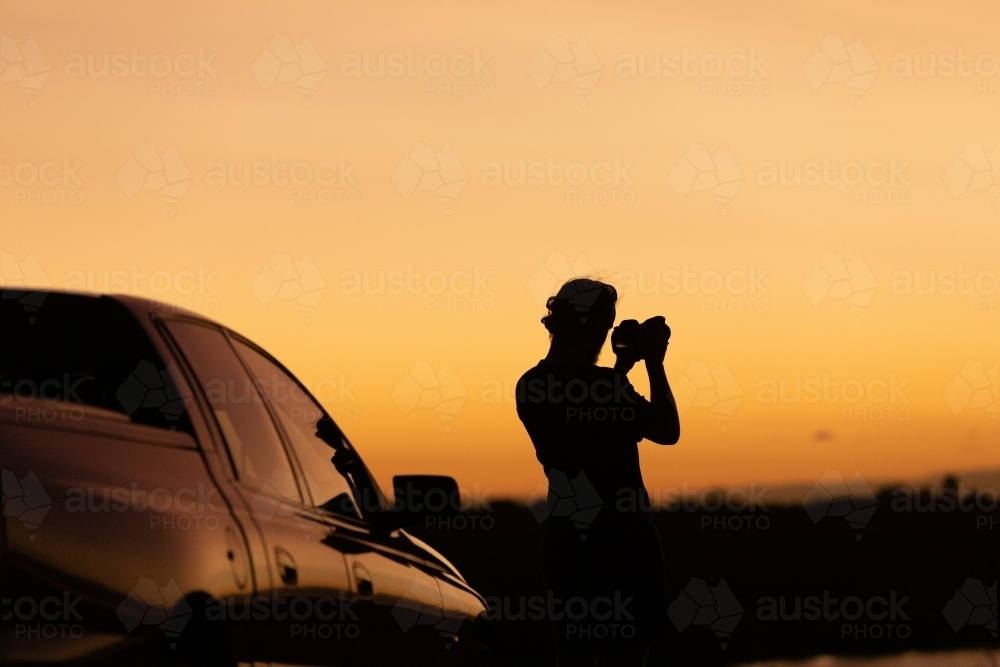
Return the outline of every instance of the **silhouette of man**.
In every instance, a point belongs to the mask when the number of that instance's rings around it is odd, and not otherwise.
[[[559,667],[582,665],[645,665],[651,635],[664,627],[665,611],[669,604],[663,554],[658,534],[647,515],[649,504],[639,465],[638,442],[644,438],[665,445],[677,443],[680,429],[676,406],[662,365],[670,333],[663,317],[653,317],[641,325],[635,320],[624,321],[612,334],[612,346],[617,358],[614,369],[595,365],[615,321],[617,294],[611,285],[579,277],[566,283],[547,303],[548,315],[542,319],[552,341],[547,356],[520,378],[516,391],[517,411],[532,441],[549,482],[547,520],[539,560],[545,584],[552,601],[547,605],[554,626]],[[639,360],[645,360],[652,395],[648,401],[631,386],[626,375]]]

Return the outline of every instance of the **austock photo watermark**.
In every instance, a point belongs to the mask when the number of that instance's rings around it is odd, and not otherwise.
[[[768,313],[771,309],[771,298],[769,286],[770,270],[753,264],[738,268],[704,268],[683,264],[676,267],[613,268],[603,280],[614,286],[619,295],[645,297],[678,297],[697,301],[699,311],[705,313]],[[589,259],[582,254],[572,261],[564,254],[552,252],[529,278],[526,287],[533,301],[542,307],[562,283],[576,276],[591,274],[596,270]]]
[[[558,159],[554,156],[520,161],[489,161],[482,163],[479,181],[484,188],[536,188],[547,187],[561,189],[565,192],[565,203],[585,205],[622,204],[626,205],[634,203],[636,198],[635,184],[629,172],[636,164],[617,155],[610,159],[593,161]]]
[[[768,95],[771,91],[768,73],[764,67],[769,54],[752,47],[743,52],[717,53],[701,53],[696,49],[683,47],[676,51],[660,53],[621,53],[615,59],[614,74],[621,79],[646,79],[688,81],[696,84],[699,94],[732,97]]]
[[[833,406],[840,405],[840,416],[842,420],[871,422],[906,421],[911,417],[910,400],[905,392],[910,380],[891,373],[884,377],[859,379],[855,378],[838,379],[827,373],[821,376],[798,378],[765,378],[757,381],[755,397],[759,404],[825,404]]]
[[[215,284],[219,271],[200,265],[174,271],[159,269],[150,270],[134,264],[127,267],[107,269],[75,269],[67,272],[62,283],[64,289],[86,292],[123,293],[155,300],[159,302],[150,306],[153,310],[159,312],[186,310],[204,314],[211,314],[219,312],[221,301],[220,293]]]
[[[17,641],[82,639],[86,633],[83,613],[80,607],[84,597],[72,593],[68,590],[64,590],[59,594],[53,594],[42,596],[22,595],[15,597],[8,597],[6,591],[0,603],[0,620],[9,627],[13,626],[13,632],[5,635],[5,641]]]
[[[753,484],[742,487],[713,487],[694,489],[685,482],[679,487],[654,487],[645,494],[638,493],[632,489],[622,489],[618,491],[614,506],[618,512],[643,511],[692,514],[697,516],[699,529],[717,531],[762,531],[771,528],[770,510],[764,499],[770,488]]]
[[[456,487],[451,493],[444,489],[420,489],[411,484],[394,485],[391,511],[409,513],[424,517],[418,525],[425,530],[446,531],[491,531],[496,527],[495,511],[491,503],[492,488],[482,488],[477,481],[469,488]]]
[[[546,482],[542,483],[528,499],[528,507],[539,524],[550,518],[568,518],[580,532],[581,540],[585,540],[585,533],[601,515],[656,513],[691,515],[697,518],[699,530],[739,532],[768,530],[771,526],[770,510],[764,498],[770,488],[753,484],[745,487],[712,487],[694,488],[685,482],[679,487],[654,487],[648,490],[629,487],[618,488],[609,498],[604,499],[583,470],[573,474],[551,468]]]
[[[386,268],[342,271],[337,281],[339,294],[349,297],[408,297],[420,299],[426,312],[441,313],[491,313],[496,309],[495,294],[490,284],[494,271],[488,270],[477,264],[456,270],[427,269],[408,264],[397,268]]]
[[[888,294],[893,298],[911,300],[924,297],[962,299],[974,312],[987,314],[996,311],[997,303],[995,295],[1000,287],[997,271],[968,267],[959,263],[955,268],[929,269],[891,269],[887,277],[879,278],[861,255],[856,253],[851,257],[827,251],[801,283],[802,290],[814,307],[827,307],[826,302],[841,302],[846,305],[848,311],[856,314],[856,321],[860,324],[862,320],[861,314],[868,310],[877,295],[888,281]]]
[[[851,160],[847,161],[834,160],[828,155],[813,160],[781,161],[762,161],[757,164],[755,183],[762,188],[827,188],[839,190],[840,201],[845,204],[907,204],[911,202],[910,182],[905,173],[910,163],[894,156],[868,161]]]
[[[314,161],[300,160],[286,160],[273,156],[269,159],[235,161],[231,160],[217,160],[206,163],[204,181],[207,186],[213,188],[278,188],[288,192],[290,202],[294,204],[356,204],[360,201],[361,195],[354,173],[359,163],[342,156]]]
[[[398,51],[375,53],[345,53],[340,56],[339,75],[346,79],[406,79],[422,82],[425,95],[455,97],[478,96],[491,96],[497,91],[490,62],[495,54],[476,48],[470,50],[446,53],[436,52],[421,54],[412,46]]]
[[[60,510],[74,515],[87,514],[102,514],[113,515],[136,514],[148,517],[148,530],[216,530],[221,526],[220,519],[229,516],[217,488],[201,483],[194,487],[180,487],[169,489],[162,487],[147,489],[135,481],[126,486],[81,486],[62,489],[62,497],[54,501],[47,491],[43,482],[30,470],[22,477],[14,471],[3,469],[3,515],[17,518],[29,532],[29,536],[33,542],[45,519],[57,501]]]
[[[36,161],[13,158],[8,162],[7,157],[0,157],[0,187],[13,189],[13,203],[31,205],[83,204],[85,200],[84,167],[82,162],[67,156],[62,156]]]
[[[951,79],[964,80],[971,83],[977,96],[991,96],[1000,94],[1000,73],[997,54],[974,50],[967,52],[965,48],[961,47],[952,52],[921,52],[906,53],[900,52],[893,54],[889,67],[889,73],[893,78],[906,80]]]
[[[856,640],[907,639],[912,634],[911,619],[905,607],[910,598],[892,589],[876,595],[858,595],[836,596],[827,589],[817,594],[766,596],[758,598],[755,613],[756,620],[763,622],[793,622],[798,623],[813,622],[822,623],[836,629],[840,640]]]
[[[170,649],[176,649],[179,641],[192,622],[265,624],[287,634],[287,639],[299,641],[357,639],[361,633],[359,618],[353,606],[361,600],[360,596],[343,592],[322,596],[263,594],[210,598],[203,604],[196,604],[187,598],[172,578],[161,586],[152,578],[140,577],[114,610],[114,614],[128,635],[147,626],[159,630]],[[26,595],[12,598],[4,597],[2,605],[3,623],[14,623],[13,640],[64,639],[80,639],[87,634],[86,623],[81,606],[84,598],[64,590],[62,596],[50,595],[39,598]]]
[[[685,264],[678,268],[639,270],[618,270],[611,273],[609,279],[621,295],[688,297],[697,301],[699,312],[708,313],[768,313],[771,308],[770,292],[766,284],[770,271],[751,264],[745,268],[723,270],[717,269],[695,269]]]
[[[853,93],[857,107],[862,105],[862,98],[882,70],[888,70],[889,75],[895,79],[904,81],[925,80],[963,80],[973,84],[964,88],[973,91],[976,96],[993,96],[999,92],[997,54],[963,47],[942,52],[897,52],[878,62],[859,35],[847,40],[837,35],[826,34],[815,50],[803,63],[802,72],[814,90],[829,84],[842,84]]]
[[[139,80],[144,84],[148,83],[148,90],[151,95],[188,97],[193,96],[216,96],[220,93],[219,76],[214,62],[220,54],[204,47],[178,52],[163,52],[149,53],[134,47],[126,51],[111,53],[73,53],[66,56],[63,72],[67,79],[116,80]]]
[[[234,622],[278,623],[289,639],[320,640],[357,639],[362,631],[359,617],[353,606],[363,599],[360,595],[342,591],[335,595],[282,595],[275,593],[229,597],[224,600],[210,599],[203,611],[206,621],[228,623]]]
[[[636,636],[638,623],[635,616],[637,604],[634,596],[619,590],[608,595],[560,597],[548,590],[545,595],[499,596],[488,596],[486,600],[488,609],[484,620],[495,622],[551,621],[556,623],[566,639],[630,639]]]
[[[800,502],[814,525],[829,517],[842,517],[855,532],[855,541],[862,541],[865,529],[880,507],[888,503],[888,510],[898,514],[961,514],[972,518],[975,530],[993,530],[998,524],[998,490],[990,487],[970,487],[954,478],[946,478],[943,484],[935,488],[912,485],[887,485],[879,488],[877,494],[859,470],[849,477],[828,468]]]
[[[93,382],[93,378],[77,377],[65,373],[58,377],[44,378],[22,378],[14,381],[4,380],[0,389],[0,406],[13,407],[15,421],[37,422],[82,421],[87,417],[88,403],[81,395],[87,391],[81,385]],[[114,395],[118,405],[111,410],[120,410],[126,419],[133,416],[141,409],[157,411],[158,415],[167,422],[176,422],[184,412],[191,396],[180,391],[174,380],[178,369],[172,367],[165,369],[158,367],[153,361],[141,360],[120,385]],[[105,409],[111,406],[101,405]]]
[[[149,514],[149,530],[216,530],[221,526],[220,517],[225,518],[228,514],[217,488],[199,482],[197,488],[185,487],[170,489],[159,487],[147,490],[133,482],[127,487],[73,487],[66,489],[63,507],[66,512],[77,514],[84,513],[128,513]]]

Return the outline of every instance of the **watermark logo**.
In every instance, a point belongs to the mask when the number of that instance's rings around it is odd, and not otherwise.
[[[488,283],[494,271],[483,271],[477,263],[471,270],[417,272],[411,264],[399,269],[380,270],[346,271],[339,276],[339,289],[342,294],[352,296],[424,296],[425,311],[441,313],[491,312],[497,307],[493,299],[494,292]]]
[[[294,477],[290,471],[282,469],[275,469],[268,480],[262,484],[260,488],[251,500],[251,507],[255,516],[265,523],[277,517],[297,516],[296,507],[302,503],[298,499],[298,492]]]
[[[327,283],[308,253],[296,261],[284,253],[276,252],[265,266],[252,281],[251,288],[261,305],[266,306],[274,300],[285,300],[294,302],[306,316],[306,323],[310,322],[309,314],[317,308],[327,289]]]
[[[692,625],[709,627],[719,637],[721,649],[727,649],[728,640],[743,616],[743,608],[724,579],[720,579],[718,585],[710,588],[706,581],[693,576],[676,600],[673,600],[668,608],[667,613],[678,632],[682,632]]]
[[[950,79],[957,76],[966,79],[977,77],[975,89],[977,95],[995,95],[997,88],[994,79],[998,73],[998,57],[992,53],[967,54],[963,47],[952,53],[897,53],[892,56],[890,71],[894,78],[921,79],[941,78]]]
[[[16,517],[29,532],[29,541],[35,541],[36,532],[53,504],[33,471],[29,470],[27,474],[19,480],[13,471],[3,469],[0,473],[2,477],[2,515],[6,517]]]
[[[967,360],[960,371],[944,390],[942,396],[954,415],[958,415],[966,409],[984,409],[995,421],[998,417],[998,393],[997,389],[998,365],[994,364],[988,371],[980,361]]]
[[[707,53],[700,55],[685,47],[679,52],[648,55],[643,53],[621,53],[616,60],[615,73],[620,78],[659,78],[678,79],[682,77],[689,79],[701,79],[700,93],[732,96],[747,95],[765,95],[769,93],[768,74],[763,67],[769,53],[758,53],[757,49],[751,47],[747,54],[739,53]]]
[[[950,166],[944,172],[943,179],[952,194],[956,198],[968,192],[984,192],[996,204],[998,200],[998,151],[1000,147],[996,147],[989,153],[980,145],[968,143]]]
[[[0,253],[0,278],[2,278],[2,288],[0,288],[0,298],[17,300],[28,314],[30,323],[35,323],[35,316],[48,294],[44,291],[32,290],[31,287],[51,288],[51,282],[33,254],[29,254],[23,261],[19,261],[14,255],[7,253]]]
[[[766,404],[818,404],[822,402],[830,405],[841,403],[841,420],[868,421],[907,421],[911,416],[911,412],[907,405],[911,402],[905,393],[909,380],[891,373],[886,377],[877,377],[869,379],[849,378],[841,380],[833,378],[827,372],[820,377],[790,378],[765,378],[758,381],[756,387],[756,397],[758,402]]]
[[[579,94],[586,95],[595,87],[604,68],[583,35],[571,46],[566,38],[553,34],[548,39],[536,55],[527,65],[526,71],[538,89],[542,89],[551,83],[566,83]],[[581,106],[586,105],[586,99],[580,99]]]
[[[549,518],[568,518],[580,532],[580,540],[585,541],[587,537],[586,531],[593,523],[603,506],[603,500],[583,470],[579,471],[572,479],[563,471],[552,469],[547,473],[548,481],[539,486],[529,500],[529,507],[538,524]]]
[[[169,204],[176,204],[185,193],[192,180],[193,176],[176,149],[172,143],[163,153],[158,152],[155,147],[147,143],[141,143],[126,163],[118,172],[116,180],[130,200],[139,191],[158,191]],[[176,209],[170,209],[171,214],[175,213]]]
[[[19,639],[28,641],[30,645],[39,639],[49,640],[82,639],[86,633],[82,622],[85,618],[77,608],[83,600],[82,596],[72,597],[69,590],[63,590],[61,595],[49,595],[37,597],[26,595],[13,598],[3,597],[0,603],[0,616],[4,624],[5,649],[9,641],[13,649],[13,642]],[[11,654],[6,652],[5,658],[11,659]]]
[[[19,45],[13,37],[3,34],[0,38],[0,81],[7,83],[15,83],[28,94],[33,96],[38,94],[52,72],[52,67],[37,43],[33,37],[29,37],[26,41]],[[29,103],[34,107],[34,99]]]
[[[763,622],[810,622],[821,621],[830,625],[840,620],[840,639],[907,639],[912,633],[909,615],[904,608],[910,596],[899,596],[896,590],[890,590],[887,595],[876,595],[864,598],[854,595],[841,598],[834,597],[829,590],[823,590],[821,595],[764,596],[757,599],[756,619]]]
[[[827,469],[821,478],[802,500],[802,505],[814,525],[826,517],[843,517],[856,532],[855,540],[862,541],[862,532],[879,506],[878,502],[867,483],[858,470],[848,481],[839,473],[833,470]]]
[[[219,311],[218,291],[213,283],[219,272],[209,270],[203,265],[171,272],[162,269],[150,271],[140,270],[139,266],[133,264],[127,268],[101,269],[74,269],[66,273],[61,287],[68,290],[98,292],[125,292],[154,299],[160,302],[149,307],[153,310],[172,310],[183,309],[211,313]]]
[[[602,160],[591,162],[576,160],[567,163],[557,162],[551,154],[545,158],[526,161],[490,161],[483,163],[480,173],[480,184],[485,187],[565,187],[566,203],[585,205],[623,204],[628,205],[635,202],[635,183],[628,173],[636,163],[623,160],[621,156],[614,156],[612,160]]]
[[[63,72],[67,78],[78,79],[86,78],[105,79],[112,77],[119,80],[128,77],[139,79],[151,78],[149,89],[151,94],[178,96],[202,95],[215,96],[219,93],[218,74],[212,64],[219,53],[207,53],[204,48],[180,53],[175,55],[163,52],[148,55],[133,47],[130,52],[104,53],[72,53],[67,56]]]
[[[802,285],[803,290],[813,306],[818,306],[827,300],[844,301],[853,312],[862,312],[869,306],[878,289],[878,283],[868,266],[858,253],[849,261],[845,262],[839,254],[827,252],[820,262],[806,278]],[[856,321],[861,321],[860,315]]]
[[[158,627],[168,640],[170,648],[176,648],[176,641],[193,614],[193,610],[183,597],[179,588],[172,578],[162,589],[151,579],[142,576],[117,608],[116,614],[129,634],[141,625],[150,625]],[[168,601],[176,601],[172,608],[168,609]]]
[[[721,145],[715,152],[711,152],[703,145],[695,143],[690,146],[683,156],[673,167],[668,175],[668,181],[679,197],[683,197],[693,191],[700,192],[708,192],[722,207],[722,214],[728,212],[726,206],[730,203],[743,181],[744,175],[725,146]]]
[[[119,388],[115,396],[127,414],[131,415],[141,408],[156,408],[167,421],[177,421],[184,412],[191,398],[190,394],[182,395],[172,378],[171,369],[160,370],[151,362],[142,360]]]
[[[997,636],[997,618],[998,614],[997,591],[997,582],[987,589],[980,579],[969,577],[946,604],[942,613],[948,623],[956,633],[967,626],[984,626],[995,639]]]
[[[894,154],[886,159],[863,162],[855,160],[839,162],[826,155],[819,159],[800,161],[778,161],[770,160],[758,162],[755,180],[757,185],[763,187],[840,187],[842,204],[866,204],[879,205],[893,203],[905,205],[911,202],[910,183],[905,173],[911,162],[899,160]]]
[[[563,254],[552,252],[529,279],[527,285],[527,289],[534,302],[539,306],[544,306],[549,298],[554,295],[563,283],[575,277],[585,276],[593,273],[593,267],[587,258],[581,254],[572,262]]]
[[[484,53],[477,47],[470,52],[459,52],[448,55],[439,52],[422,55],[416,52],[411,46],[404,51],[372,54],[347,53],[341,56],[340,75],[346,78],[394,78],[426,79],[425,94],[437,94],[442,96],[491,95],[495,92],[495,84],[489,80],[494,76],[489,64],[494,54]]]
[[[468,398],[468,392],[450,364],[446,362],[442,367],[436,370],[428,362],[418,360],[392,391],[391,397],[403,414],[407,415],[415,409],[424,408],[431,409],[443,419],[449,421],[455,419]],[[450,431],[451,427],[447,425],[446,430]]]
[[[344,156],[316,161],[299,160],[286,162],[273,155],[270,160],[239,161],[211,161],[206,166],[204,181],[209,187],[273,187],[284,188],[290,186],[290,199],[291,203],[324,205],[343,202],[356,205],[360,198],[357,179],[352,175],[359,163],[350,161]]]
[[[727,430],[727,423],[738,407],[744,396],[744,392],[725,363],[721,362],[715,369],[710,369],[705,362],[692,360],[681,377],[675,382],[673,389],[679,413],[683,414],[691,408],[706,408],[715,415],[723,432]]]
[[[407,198],[416,191],[433,191],[445,205],[453,204],[464,188],[468,179],[468,174],[449,145],[445,145],[441,151],[436,153],[428,144],[417,143],[392,174],[392,180],[403,197]],[[451,207],[445,209],[446,214],[451,214]]]
[[[461,614],[443,615],[440,606],[424,604],[425,600],[439,599],[439,594],[432,581],[425,582],[419,579],[414,581],[403,595],[395,604],[390,612],[404,633],[417,626],[433,626],[443,638],[450,639],[456,636],[465,616]],[[451,648],[451,643],[447,642],[445,648]]]
[[[747,270],[735,270],[721,271],[712,269],[699,271],[691,270],[690,265],[684,264],[679,269],[629,270],[612,272],[611,280],[620,295],[641,295],[700,296],[699,307],[700,312],[749,313],[767,313],[770,309],[769,291],[764,281],[768,276],[769,270],[759,270],[756,265],[750,264]]]
[[[845,44],[841,38],[828,34],[814,52],[804,63],[802,70],[813,89],[817,89],[827,83],[842,83],[856,96],[855,105],[862,106],[860,96],[869,88],[878,72],[878,66],[859,36],[849,44]]]
[[[22,161],[10,163],[0,160],[0,186],[7,187],[14,186],[14,203],[30,205],[81,204],[84,200],[83,182],[78,174],[83,165],[81,162],[72,160],[69,156],[63,156],[62,160],[47,160],[43,162]]]
[[[254,62],[251,68],[251,72],[262,88],[266,89],[276,82],[291,82],[303,95],[311,95],[315,93],[326,74],[327,66],[309,37],[305,37],[297,44],[293,44],[290,38],[277,34]]]

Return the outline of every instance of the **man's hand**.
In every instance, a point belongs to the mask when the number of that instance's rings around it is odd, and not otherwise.
[[[664,358],[671,332],[663,316],[656,316],[646,320],[641,326],[639,340],[639,349],[641,357],[649,363],[655,363],[662,364]]]
[[[637,320],[631,319],[622,321],[612,332],[611,337],[612,349],[616,356],[616,368],[630,368],[641,359],[641,346],[637,343],[640,339],[640,325]]]

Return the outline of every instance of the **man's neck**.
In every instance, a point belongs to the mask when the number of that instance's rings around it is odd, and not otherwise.
[[[596,364],[596,356],[581,347],[569,347],[557,345],[552,343],[544,360],[554,363]]]

